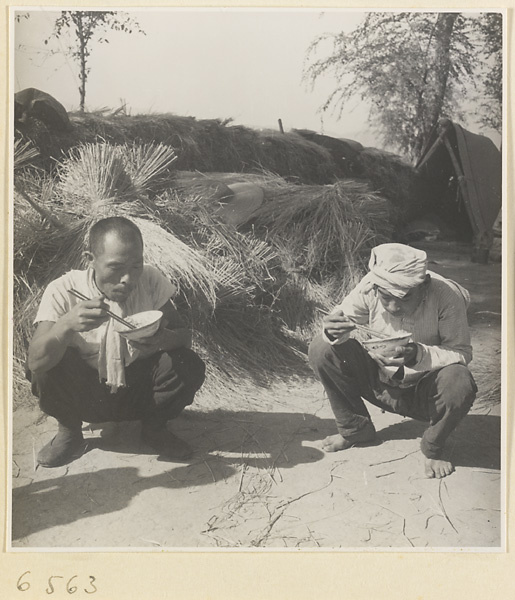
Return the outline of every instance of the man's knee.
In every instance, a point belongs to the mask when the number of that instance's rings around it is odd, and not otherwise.
[[[204,361],[192,350],[187,348],[182,348],[172,351],[163,353],[159,359],[157,372],[155,376],[155,383],[160,384],[163,379],[167,379],[171,374],[178,377],[182,383],[190,390],[195,392],[201,387],[204,382],[206,369]]]
[[[206,366],[204,362],[192,349],[184,348],[181,352],[181,360],[184,366],[185,371],[188,375],[188,378],[191,383],[191,387],[197,390],[203,385],[205,378]]]
[[[317,373],[327,365],[333,365],[337,363],[340,369],[350,368],[350,364],[347,363],[348,358],[352,364],[352,358],[358,356],[362,350],[361,346],[357,340],[351,338],[340,344],[332,345],[325,341],[322,335],[318,335],[312,341],[308,350],[308,357],[311,368]]]
[[[308,349],[308,358],[311,368],[316,372],[318,372],[319,368],[325,364],[330,358],[333,352],[332,346],[324,340],[322,335],[317,335],[311,342]]]
[[[443,368],[439,371],[436,380],[436,384],[439,397],[445,402],[447,409],[452,410],[458,410],[469,409],[474,401],[477,390],[476,384],[470,371],[465,365],[454,364]]]

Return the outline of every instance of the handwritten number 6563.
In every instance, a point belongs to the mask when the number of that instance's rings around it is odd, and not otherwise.
[[[24,592],[29,590],[31,586],[28,580],[23,580],[23,578],[31,573],[31,571],[25,571],[19,578],[16,585],[18,590]],[[96,592],[97,588],[94,583],[97,579],[93,576],[89,575],[89,585],[91,589],[83,588],[83,591],[88,594],[92,594]],[[71,585],[72,581],[78,577],[77,575],[73,575],[68,581],[66,585],[66,591],[70,594],[74,594],[79,588],[75,585]],[[65,578],[62,576],[51,576],[48,580],[48,586],[45,591],[49,595],[54,593],[55,589],[52,580]]]

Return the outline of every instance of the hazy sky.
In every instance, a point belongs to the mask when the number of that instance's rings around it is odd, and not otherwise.
[[[204,118],[232,118],[235,122],[258,128],[278,128],[277,119],[281,118],[286,129],[307,128],[356,139],[368,146],[376,142],[366,123],[367,110],[359,106],[341,121],[327,113],[323,118],[317,111],[332,89],[333,81],[328,77],[313,90],[301,80],[307,47],[320,34],[352,29],[363,17],[363,13],[342,11],[330,12],[291,10],[273,11],[261,9],[245,10],[161,10],[155,11],[135,11],[131,13],[147,34],[109,33],[110,44],[96,44],[91,55],[86,103],[89,110],[105,107],[115,108],[126,102],[132,113],[167,112]],[[30,19],[15,24],[14,91],[30,87],[41,89],[53,95],[69,110],[76,109],[79,103],[77,66],[61,54],[51,55],[43,40],[51,33],[57,11],[32,11]]]
[[[367,124],[368,108],[359,102],[339,120],[328,112],[322,116],[318,111],[336,83],[329,76],[319,81],[314,90],[302,80],[307,48],[318,35],[352,30],[364,16],[362,12],[339,10],[322,11],[318,10],[216,9],[162,9],[143,11],[139,9],[131,12],[147,35],[109,32],[109,44],[92,45],[86,101],[87,109],[116,108],[125,102],[132,114],[166,112],[203,118],[231,118],[237,123],[257,128],[278,128],[277,119],[281,117],[285,129],[306,128],[356,140],[367,146],[381,147],[381,142]],[[31,86],[53,94],[68,110],[77,109],[79,102],[77,65],[61,52],[52,55],[50,49],[58,49],[56,42],[44,46],[44,40],[51,34],[58,11],[32,10],[30,19],[15,24],[13,81],[15,92]]]

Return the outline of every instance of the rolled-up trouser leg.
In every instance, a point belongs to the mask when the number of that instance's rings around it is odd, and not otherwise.
[[[446,439],[468,412],[473,404],[477,390],[473,377],[468,368],[462,365],[454,364],[428,374],[419,382],[415,395],[415,418],[420,415],[431,423],[421,439],[421,451],[426,457],[435,459],[440,458]]]
[[[314,338],[309,347],[309,361],[313,370],[323,385],[328,397],[334,414],[338,431],[347,441],[352,441],[357,432],[371,422],[371,418],[362,398],[377,404],[374,394],[372,385],[377,378],[378,367],[358,341],[350,339],[342,344],[332,345],[327,343],[321,335]]]

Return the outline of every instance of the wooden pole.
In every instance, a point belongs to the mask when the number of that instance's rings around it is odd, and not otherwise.
[[[38,205],[35,201],[31,199],[25,191],[18,186],[15,186],[15,191],[19,193],[43,218],[47,220],[53,225],[58,228],[62,228],[63,224],[55,217],[42,207]]]

